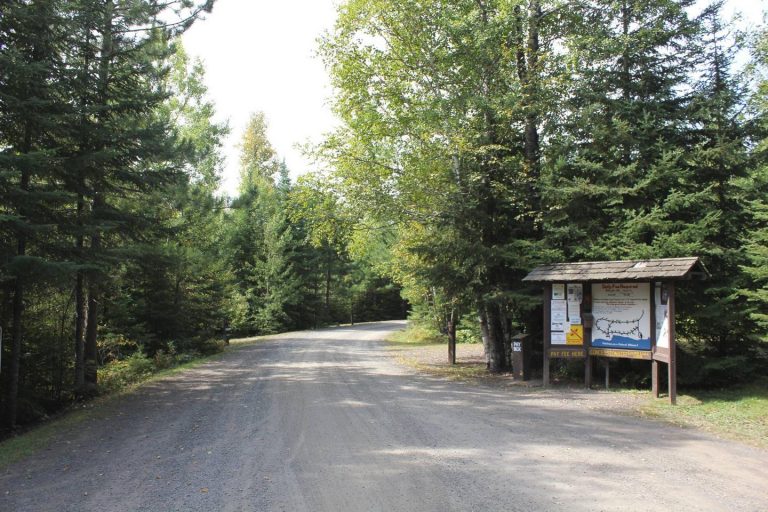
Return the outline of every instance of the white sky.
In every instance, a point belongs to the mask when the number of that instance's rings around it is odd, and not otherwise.
[[[211,99],[215,102],[220,121],[229,119],[231,133],[225,145],[226,164],[222,188],[225,193],[235,195],[237,186],[239,154],[237,146],[251,112],[263,111],[269,123],[268,136],[280,157],[285,159],[293,177],[311,170],[313,165],[303,157],[297,145],[309,142],[319,142],[324,134],[334,127],[334,118],[330,111],[329,101],[332,91],[321,59],[315,56],[318,36],[332,28],[336,15],[335,0],[217,0],[212,13],[196,23],[183,37],[188,54],[202,58],[206,66],[206,81]],[[742,11],[745,24],[760,24],[763,12],[768,6],[767,0],[726,0],[725,16],[729,16],[735,11]]]
[[[268,135],[279,156],[285,160],[294,177],[310,170],[310,164],[295,145],[310,141],[319,142],[323,134],[331,130],[335,122],[327,101],[331,95],[331,87],[321,59],[315,56],[318,36],[333,27],[336,11],[333,0],[217,0],[211,13],[203,20],[199,20],[184,36],[184,45],[190,55],[202,58],[206,67],[206,83],[221,120],[229,119],[231,133],[225,147],[226,164],[222,188],[228,194],[235,195],[239,173],[239,153],[237,146],[251,113],[263,110],[269,123]]]

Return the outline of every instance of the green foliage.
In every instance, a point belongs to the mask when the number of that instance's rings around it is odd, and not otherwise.
[[[760,337],[764,348],[768,338],[768,199],[768,132],[768,30],[764,27],[755,35],[752,45],[753,62],[751,70],[756,86],[750,102],[750,107],[753,113],[754,165],[746,179],[741,181],[740,185],[751,214],[751,221],[746,232],[741,234],[746,252],[747,261],[743,263],[743,269],[750,281],[739,290],[740,295],[747,299],[748,307],[744,309],[749,312],[751,319],[761,327]]]
[[[417,323],[409,323],[405,330],[395,332],[387,339],[392,344],[415,346],[425,345],[444,344],[446,339],[444,335],[426,325]]]
[[[4,343],[2,400],[8,427],[31,418],[25,411],[53,411],[76,393],[96,392],[98,362],[122,358],[121,333],[142,344],[156,336],[151,325],[137,314],[148,297],[124,278],[143,254],[168,267],[174,256],[157,249],[169,233],[161,230],[172,215],[172,197],[187,184],[205,182],[213,193],[218,129],[203,129],[213,106],[195,102],[166,107],[168,94],[201,94],[199,78],[181,77],[191,87],[174,90],[167,80],[166,65],[174,50],[171,39],[185,30],[212,2],[133,2],[130,9],[121,9],[112,1],[5,2],[0,20],[0,147],[0,278],[3,282],[0,320],[5,333],[11,333],[10,351]],[[111,301],[102,299],[108,289],[126,292]],[[169,21],[164,27],[153,26],[159,17]],[[187,62],[174,63],[178,75]],[[160,269],[153,269],[158,282],[164,277]],[[122,325],[137,327],[122,331]],[[71,346],[77,354],[73,361]]]
[[[482,342],[482,334],[479,326],[477,322],[466,317],[463,317],[457,328],[456,335],[456,343],[465,343],[470,344]]]
[[[712,275],[711,281],[679,287],[679,334],[709,357],[743,357],[753,352],[758,322],[764,321],[763,179],[751,167],[762,154],[751,127],[762,126],[763,86],[758,85],[753,118],[743,116],[749,91],[733,64],[742,44],[720,16],[721,3],[717,1],[692,18],[692,0],[642,0],[627,2],[520,0],[479,2],[434,0],[407,4],[380,0],[345,2],[334,31],[325,37],[320,46],[338,92],[334,105],[343,123],[319,151],[335,169],[333,178],[347,201],[373,225],[386,225],[392,235],[389,263],[382,264],[414,306],[414,320],[436,322],[443,331],[451,312],[476,310],[488,339],[492,369],[502,369],[501,338],[521,329],[535,336],[541,332],[540,291],[519,281],[533,266],[544,262],[688,256],[699,255]],[[764,43],[756,43],[755,56],[765,55]]]
[[[138,351],[123,360],[116,360],[102,367],[99,371],[100,382],[103,389],[108,392],[126,388],[130,385],[143,381],[153,373],[157,369],[154,362],[140,351]]]

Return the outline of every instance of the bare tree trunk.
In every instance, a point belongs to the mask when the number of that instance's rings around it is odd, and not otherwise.
[[[457,313],[456,308],[452,308],[447,324],[448,344],[448,354],[449,362],[452,366],[456,364],[456,333]]]
[[[84,386],[84,335],[86,320],[85,281],[85,272],[79,269],[76,276],[75,293],[75,334],[74,338],[75,360],[75,382],[74,382],[76,394],[80,393]],[[76,246],[78,254],[81,258],[84,250],[83,219],[85,204],[84,198],[81,192],[78,197],[77,211],[79,231],[76,241]]]
[[[100,277],[97,272],[91,272],[87,280],[88,297],[87,302],[87,320],[85,333],[84,354],[84,391],[88,394],[95,394],[97,390],[97,371],[98,367],[97,352],[97,340],[100,287],[98,282]],[[97,228],[91,238],[91,251],[96,255],[101,248],[101,235]],[[100,194],[96,194],[94,198],[93,210],[96,214],[100,210],[102,201]]]
[[[75,328],[74,341],[75,363],[74,387],[76,395],[80,395],[84,387],[84,336],[87,314],[85,296],[85,270],[78,270],[76,275],[75,294]],[[78,171],[77,185],[78,189],[77,202],[77,222],[78,230],[75,243],[77,255],[82,265],[85,245],[84,220],[86,204],[85,196],[86,192],[84,168],[80,167]],[[84,60],[80,79],[84,90],[89,78],[91,37],[91,33],[87,30],[82,49]],[[82,150],[90,145],[85,127],[88,121],[86,112],[88,105],[88,94],[83,94],[80,99],[81,114],[80,125],[82,141],[80,141]]]
[[[490,349],[489,332],[487,320],[484,313],[481,308],[478,315],[481,331],[481,336],[483,344],[484,349],[484,353],[486,361],[486,368],[490,370]]]
[[[486,305],[484,308],[488,329],[489,359],[489,369],[491,372],[498,373],[508,370],[508,366],[504,344],[504,339],[501,314],[498,307],[494,305]]]
[[[8,427],[12,429],[16,426],[18,407],[18,400],[20,369],[20,364],[22,344],[22,318],[24,294],[24,284],[22,279],[17,277],[14,284],[14,291],[12,321],[11,342],[11,355],[9,379],[9,391],[7,399],[6,414],[6,419]],[[24,244],[22,236],[19,242],[19,247],[22,248]]]
[[[23,276],[16,276],[13,287],[14,293],[12,309],[11,355],[6,417],[7,424],[11,429],[15,428],[17,420],[21,354],[22,348],[23,326],[22,326],[24,303],[25,284]],[[17,258],[26,256],[27,236],[23,229],[17,233]],[[30,187],[31,173],[25,164],[22,168],[19,185],[21,190],[28,192]],[[31,126],[26,126],[22,153],[29,153],[32,148],[32,139]],[[18,210],[20,217],[26,217],[26,209],[22,202]]]
[[[325,284],[325,301],[324,305],[326,316],[326,320],[330,321],[330,292],[331,288],[332,266],[332,254],[329,248],[326,261]]]
[[[97,356],[97,337],[98,315],[98,286],[96,276],[91,276],[88,280],[87,318],[84,345],[84,383],[83,392],[87,395],[95,394],[97,390],[97,371],[98,367]]]

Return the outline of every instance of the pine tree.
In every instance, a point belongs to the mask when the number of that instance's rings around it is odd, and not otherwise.
[[[750,124],[751,139],[753,146],[752,157],[747,177],[741,184],[751,215],[744,238],[747,262],[744,266],[744,270],[750,281],[738,292],[748,300],[747,312],[752,320],[759,325],[758,337],[763,343],[763,359],[766,360],[765,343],[768,339],[768,173],[768,29],[763,28],[754,35],[751,45],[752,60],[751,65],[756,85],[750,99],[750,112],[752,120]],[[743,228],[738,231],[743,234]]]
[[[166,97],[162,89],[163,61],[170,53],[170,37],[186,29],[202,11],[210,9],[212,2],[197,4],[182,1],[159,4],[152,2],[137,2],[129,9],[123,9],[112,0],[104,2],[82,0],[70,5],[78,44],[72,45],[67,59],[73,66],[73,93],[77,107],[77,122],[73,135],[72,151],[67,163],[73,187],[77,192],[78,231],[75,244],[82,262],[90,269],[79,274],[75,285],[77,301],[76,346],[83,345],[83,364],[77,368],[76,380],[83,383],[83,393],[95,392],[97,377],[97,335],[101,300],[109,253],[128,233],[137,216],[128,210],[131,195],[163,186],[179,171],[173,167],[173,145],[166,120],[153,115]],[[169,23],[160,21],[164,14],[177,15],[176,21]]]
[[[684,89],[693,70],[695,25],[685,13],[692,1],[666,0],[662,1],[622,0],[618,2],[585,2],[575,5],[565,41],[567,64],[570,76],[562,106],[563,116],[553,128],[552,144],[547,150],[547,244],[561,251],[567,259],[610,259],[661,256],[651,248],[656,235],[666,224],[659,207],[669,197],[673,197],[684,163],[681,147],[684,143],[688,98],[679,92]]]
[[[62,119],[66,115],[62,77],[64,65],[61,58],[61,48],[66,39],[66,26],[58,25],[60,2],[44,1],[31,3],[14,1],[5,4],[0,21],[0,158],[1,229],[13,243],[3,247],[1,278],[8,284],[12,300],[12,313],[10,335],[10,358],[4,358],[8,363],[8,387],[5,395],[6,421],[11,428],[16,427],[20,374],[20,361],[24,339],[24,312],[28,290],[62,265],[57,265],[51,252],[55,243],[49,226],[62,220],[57,211],[67,196],[57,192],[60,171],[58,148],[63,138]]]
[[[740,76],[734,74],[734,57],[741,47],[732,28],[725,24],[721,17],[722,2],[715,2],[697,19],[699,31],[697,35],[700,79],[695,85],[689,115],[690,129],[684,145],[686,152],[685,164],[676,194],[666,202],[664,212],[671,224],[657,238],[654,244],[658,252],[672,255],[693,254],[701,257],[711,275],[707,281],[686,286],[680,293],[680,314],[691,321],[682,323],[681,334],[718,358],[744,353],[748,350],[754,327],[749,319],[744,298],[734,291],[745,285],[745,275],[740,268],[747,262],[739,229],[749,221],[749,215],[739,183],[747,176],[748,153],[747,133],[741,115],[748,94]]]

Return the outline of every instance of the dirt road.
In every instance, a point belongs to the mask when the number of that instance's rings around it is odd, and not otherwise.
[[[286,335],[230,352],[223,359],[145,387],[104,407],[96,417],[57,438],[48,449],[0,472],[0,511],[14,511],[488,511],[768,511],[768,453],[696,433],[640,419],[607,414],[584,407],[579,394],[564,396],[544,391],[502,391],[420,376],[394,362],[378,340],[403,324],[383,323]]]

